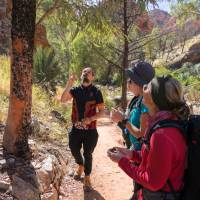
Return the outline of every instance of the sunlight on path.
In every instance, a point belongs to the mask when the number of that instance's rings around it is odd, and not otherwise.
[[[98,125],[99,139],[98,144],[93,155],[94,162],[93,163],[93,171],[91,177],[92,182],[94,190],[91,192],[84,194],[83,190],[83,186],[82,182],[73,180],[70,176],[65,178],[64,185],[65,187],[63,191],[65,197],[61,200],[128,200],[132,194],[132,180],[119,168],[117,164],[112,162],[107,156],[107,149],[116,146],[120,146],[118,141],[122,138],[120,131],[116,126],[116,125],[111,122],[107,119],[103,119],[103,121]],[[74,166],[72,162],[72,169]]]
[[[122,138],[120,131],[115,125],[116,124],[108,123],[107,124],[108,120],[105,120],[105,123],[101,123],[99,127],[98,126],[99,136],[99,141],[96,150],[95,149],[94,160],[93,173],[94,175],[92,179],[94,186],[95,189],[104,197],[102,200],[104,199],[109,200],[128,200],[130,197],[132,193],[132,182],[130,178],[119,168],[117,164],[112,162],[107,156],[107,149],[112,147],[115,146],[119,146],[119,145],[118,141]]]

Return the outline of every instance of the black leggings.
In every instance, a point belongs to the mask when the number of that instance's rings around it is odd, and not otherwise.
[[[147,189],[143,189],[143,196],[144,200],[176,200],[180,198],[180,193],[176,193],[176,198],[174,194],[169,192],[170,193],[158,191],[156,192],[151,191]]]
[[[98,139],[98,133],[96,129],[88,130],[82,130],[74,128],[72,128],[72,129],[69,133],[69,145],[72,154],[75,159],[76,163],[80,165],[84,165],[85,170],[84,171],[86,176],[90,175],[90,174],[92,170],[92,154],[96,146]],[[81,153],[81,148],[83,147],[83,157]],[[84,161],[83,159],[84,156]]]

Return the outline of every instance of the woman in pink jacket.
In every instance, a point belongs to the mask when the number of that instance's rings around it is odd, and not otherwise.
[[[142,189],[137,192],[137,200],[175,200],[179,197],[183,184],[183,179],[186,160],[186,156],[187,148],[185,138],[178,128],[170,127],[166,127],[164,128],[160,128],[155,130],[150,139],[150,145],[143,144],[141,151],[131,151],[124,148],[116,148],[108,150],[108,155],[112,161],[117,162],[120,168],[130,177],[140,184]],[[147,129],[146,134],[154,124],[162,120],[168,119],[172,120],[187,119],[189,115],[189,110],[184,100],[183,96],[182,87],[178,81],[170,76],[154,78],[152,82],[144,87],[143,92],[143,100],[145,105],[149,108],[150,114],[149,125]],[[176,194],[173,193],[168,183],[169,180]],[[134,163],[140,164],[135,166]]]

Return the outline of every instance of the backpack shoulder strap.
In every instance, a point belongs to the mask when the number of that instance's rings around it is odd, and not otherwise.
[[[181,130],[182,133],[185,133],[184,126],[183,127],[183,122],[179,120],[173,120],[165,119],[167,120],[162,120],[156,123],[147,131],[146,135],[143,139],[143,144],[144,142],[147,146],[149,150],[150,148],[150,140],[152,135],[157,129],[162,128],[169,127],[173,127],[178,129]]]
[[[141,109],[142,101],[143,97],[139,97],[137,102],[136,103],[136,107],[140,109]]]
[[[132,110],[133,108],[137,103],[139,99],[138,95],[137,97],[134,97],[130,102],[128,106],[129,110]]]

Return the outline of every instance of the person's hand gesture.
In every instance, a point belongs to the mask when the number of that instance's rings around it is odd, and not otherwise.
[[[118,123],[118,122],[123,120],[124,117],[122,112],[113,108],[112,107],[111,115],[110,113],[110,117],[114,122]]]
[[[118,163],[121,158],[126,156],[124,156],[124,155],[115,148],[111,148],[113,149],[108,149],[107,154],[110,159],[114,162]]]
[[[74,82],[75,81],[77,80],[77,75],[73,74],[72,73],[69,77],[69,80]]]
[[[77,76],[73,74],[72,73],[69,77],[68,82],[69,83],[72,85],[77,79]]]
[[[87,117],[83,119],[82,122],[85,126],[90,124],[92,122],[91,118]]]
[[[124,155],[124,157],[128,158],[130,161],[133,157],[133,151],[126,148],[119,147],[115,147],[116,151],[118,151]]]

